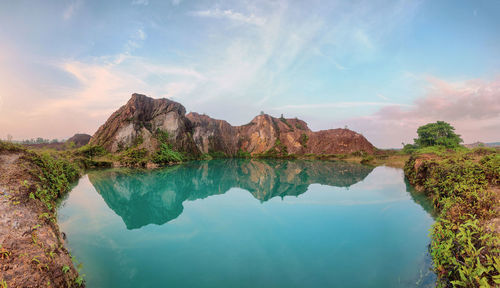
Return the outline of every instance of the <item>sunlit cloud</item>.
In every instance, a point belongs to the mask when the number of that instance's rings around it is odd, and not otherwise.
[[[417,128],[422,125],[440,120],[449,122],[463,138],[466,143],[478,141],[498,141],[498,133],[500,129],[500,77],[496,77],[494,80],[488,81],[477,79],[459,82],[450,82],[434,77],[426,76],[428,85],[426,94],[414,101],[413,105],[406,107],[399,105],[389,105],[382,107],[372,115],[355,118],[345,121],[351,128],[360,130],[376,145],[380,147],[398,147],[397,142],[412,143],[416,135]]]
[[[394,107],[409,106],[411,105],[405,104],[396,103],[380,102],[336,102],[332,103],[323,103],[313,104],[291,105],[280,106],[282,107],[271,108],[274,110],[297,109],[320,109],[341,108],[352,108],[368,106],[389,106]]]

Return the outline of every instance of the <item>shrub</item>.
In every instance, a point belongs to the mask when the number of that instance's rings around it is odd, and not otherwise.
[[[145,166],[148,161],[148,156],[147,158],[148,151],[144,148],[129,148],[119,156],[120,163],[127,165],[140,166]]]
[[[362,164],[367,164],[371,163],[374,159],[375,158],[371,155],[367,155],[365,156],[364,156],[360,162]]]
[[[308,135],[304,133],[302,133],[299,139],[299,141],[304,148],[307,148],[307,144],[309,139]]]
[[[161,143],[160,148],[153,157],[153,162],[157,164],[163,165],[165,164],[182,162],[184,159],[184,157],[182,153],[172,150],[171,146],[167,144]]]
[[[91,157],[102,156],[108,153],[102,146],[94,145],[87,144],[77,149],[76,153],[77,155],[81,155],[91,159],[93,158]]]

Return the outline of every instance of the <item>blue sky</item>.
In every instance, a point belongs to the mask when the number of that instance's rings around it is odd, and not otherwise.
[[[413,138],[417,127],[430,121],[445,120],[455,126],[466,142],[499,140],[500,118],[500,1],[196,1],[178,0],[166,1],[144,0],[116,1],[18,1],[0,2],[0,139],[10,134],[16,139],[36,137],[66,138],[77,132],[93,134],[112,112],[125,103],[134,91],[157,98],[166,97],[181,102],[187,109],[227,120],[234,125],[245,124],[261,111],[277,116],[298,117],[307,121],[313,130],[347,126],[362,133],[378,147],[397,147]]]

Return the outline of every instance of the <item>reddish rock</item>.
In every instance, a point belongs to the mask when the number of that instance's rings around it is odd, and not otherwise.
[[[351,153],[357,151],[374,152],[375,147],[361,135],[348,129],[335,129],[312,132],[304,121],[297,119],[276,118],[266,114],[259,115],[246,125],[238,126],[232,126],[227,121],[214,119],[194,112],[185,115],[185,108],[179,103],[166,99],[155,99],[139,94],[133,94],[128,103],[115,112],[99,129],[90,140],[91,144],[104,146],[109,152],[116,152],[134,146],[146,149],[151,152],[157,150],[158,142],[154,136],[157,130],[167,131],[169,135],[169,141],[177,151],[183,151],[193,154],[217,152],[222,152],[228,155],[235,155],[239,150],[255,154],[262,153],[278,147],[292,154],[303,154],[307,153],[322,154],[330,154]]]

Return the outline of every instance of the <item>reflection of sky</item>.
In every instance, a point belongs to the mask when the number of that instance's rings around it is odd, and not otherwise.
[[[232,286],[243,280],[250,286],[292,287],[304,282],[314,286],[336,286],[337,281],[346,281],[344,287],[407,287],[424,263],[428,241],[427,232],[433,220],[413,201],[406,190],[402,170],[379,166],[361,182],[345,188],[316,184],[310,185],[307,192],[298,196],[275,197],[265,203],[255,199],[248,191],[234,187],[225,193],[183,203],[184,211],[179,217],[163,225],[150,225],[127,231],[122,219],[109,208],[91,184],[87,176],[83,177],[58,212],[61,229],[68,234],[68,244],[76,258],[83,263],[89,286],[135,287],[136,282],[148,287],[162,283],[177,287],[193,287],[205,280],[206,287],[218,287],[214,283]],[[394,277],[402,278],[403,284],[395,284]],[[361,273],[363,277],[354,276]]]

